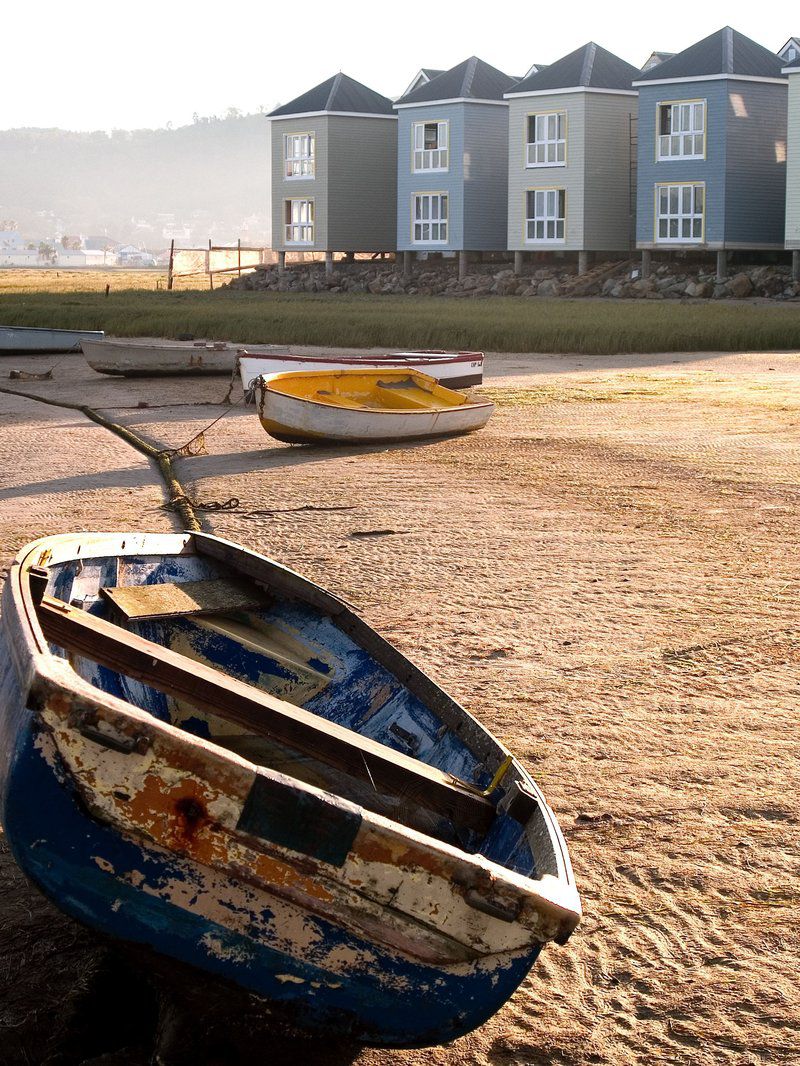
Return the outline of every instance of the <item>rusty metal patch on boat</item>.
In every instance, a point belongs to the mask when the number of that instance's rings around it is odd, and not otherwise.
[[[344,865],[361,825],[361,814],[333,798],[326,800],[257,774],[246,800],[237,825],[238,830],[338,867]]]

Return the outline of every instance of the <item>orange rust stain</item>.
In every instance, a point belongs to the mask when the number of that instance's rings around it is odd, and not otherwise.
[[[328,902],[334,898],[332,894],[317,881],[301,874],[289,865],[269,856],[260,854],[255,857],[254,871],[259,881],[276,886],[295,889],[317,900]]]
[[[145,777],[142,789],[127,802],[114,798],[117,808],[124,817],[138,826],[157,842],[171,849],[187,855],[203,864],[230,866],[235,862],[236,856],[227,835],[214,824],[207,808],[218,794],[204,787],[204,782],[189,778],[169,787],[160,776],[150,774]],[[250,853],[249,875],[265,886],[290,888],[322,901],[332,900],[332,894],[315,880],[302,874],[286,863],[263,854]]]
[[[361,861],[381,863],[402,869],[422,869],[435,876],[449,880],[453,872],[452,864],[443,861],[441,857],[428,851],[410,846],[404,841],[382,839],[373,834],[365,834],[363,839],[357,841],[355,851]]]
[[[127,802],[114,797],[114,801],[121,814],[143,830],[156,841],[173,850],[188,854],[200,862],[210,864],[228,861],[227,849],[219,833],[213,832],[208,807],[217,798],[218,793],[207,788],[204,781],[189,777],[171,785],[156,774],[150,773],[144,777],[141,789]]]

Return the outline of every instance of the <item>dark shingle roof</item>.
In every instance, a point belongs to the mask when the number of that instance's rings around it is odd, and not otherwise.
[[[543,91],[577,87],[622,90],[630,90],[632,81],[638,74],[638,69],[595,43],[590,42],[563,58],[531,75],[513,87],[512,92]]]
[[[422,103],[454,99],[501,100],[504,93],[515,83],[513,78],[473,56],[404,96],[397,102],[403,104]]]
[[[657,66],[639,75],[637,80],[641,82],[721,75],[780,78],[782,61],[776,54],[730,27],[724,27]]]
[[[340,72],[292,101],[277,108],[270,113],[269,117],[276,117],[321,112],[345,112],[392,115],[392,101]]]

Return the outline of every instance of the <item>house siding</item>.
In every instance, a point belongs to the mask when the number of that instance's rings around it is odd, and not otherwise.
[[[632,155],[636,150],[633,120],[637,110],[637,96],[587,93],[585,97],[585,136],[584,251],[624,251],[631,248],[634,237],[634,218],[636,194]]]
[[[326,249],[328,236],[328,151],[330,118],[326,116],[300,116],[271,120],[272,182],[272,221],[273,249],[295,251]],[[315,137],[315,178],[286,179],[284,175],[284,136],[290,133],[313,133]],[[315,200],[314,241],[312,245],[294,245],[285,243],[284,206],[285,200],[294,198]]]
[[[517,98],[509,100],[508,211],[508,249],[513,250],[584,250],[584,222],[586,103],[587,93],[579,92]],[[566,166],[527,168],[527,118],[529,114],[562,110],[567,114]],[[565,242],[530,242],[525,240],[527,207],[526,192],[537,187],[564,188],[566,192]]]
[[[464,150],[462,164],[464,191],[463,247],[468,250],[481,251],[505,250],[507,229],[508,107],[487,104],[472,103],[464,106]]]
[[[755,248],[781,247],[784,238],[785,214],[786,88],[782,85],[729,79],[640,87],[638,131],[639,135],[637,217],[637,243],[638,247],[691,248]],[[706,188],[705,243],[658,244],[654,238],[655,184],[667,182],[705,181]],[[661,101],[706,99],[706,160],[656,162],[656,108]]]
[[[639,86],[638,124],[637,247],[674,249],[679,248],[722,247],[725,239],[726,156],[728,97],[728,81],[721,80],[705,82],[686,82],[652,86]],[[657,244],[655,240],[655,188],[659,183],[705,182],[705,241],[700,244],[689,242],[684,245],[676,243]],[[706,100],[706,159],[657,161],[656,125],[658,104],[669,101],[699,100]]]
[[[725,212],[725,244],[731,247],[740,245],[750,248],[762,246],[783,247],[785,235],[787,110],[787,89],[785,85],[728,81],[728,137]]]
[[[787,249],[800,249],[800,72],[788,76],[788,118],[785,241]]]
[[[328,206],[327,249],[334,251],[381,252],[395,250],[397,149],[397,123],[394,119],[335,116],[328,116]]]
[[[464,129],[465,123],[464,104],[448,104],[440,106],[434,105],[416,108],[403,108],[398,110],[397,151],[397,220],[396,241],[398,250],[431,251],[459,250],[464,248]],[[444,171],[414,173],[413,168],[413,123],[423,121],[445,121],[449,122],[449,169]],[[444,244],[429,244],[415,243],[412,238],[412,210],[413,196],[420,193],[448,193],[448,241]]]

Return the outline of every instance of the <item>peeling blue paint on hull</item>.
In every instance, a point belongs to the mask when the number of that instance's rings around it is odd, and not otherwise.
[[[496,966],[490,969],[485,960],[470,973],[448,973],[446,969],[416,965],[382,950],[373,943],[359,942],[334,925],[317,919],[325,938],[325,952],[338,945],[375,956],[373,964],[343,981],[341,975],[271,949],[269,945],[210,921],[144,890],[178,880],[192,887],[193,865],[156,848],[143,846],[96,822],[82,810],[69,789],[58,780],[36,747],[30,715],[12,751],[2,751],[6,783],[2,816],[15,858],[24,872],[63,910],[85,924],[124,941],[148,945],[164,956],[171,957],[242,986],[274,1004],[295,1005],[304,1025],[372,1044],[391,1046],[426,1046],[450,1041],[481,1025],[511,996],[538,957],[539,947],[495,960]],[[138,870],[146,877],[137,889],[118,874]],[[106,872],[96,863],[99,856],[115,873]]]

